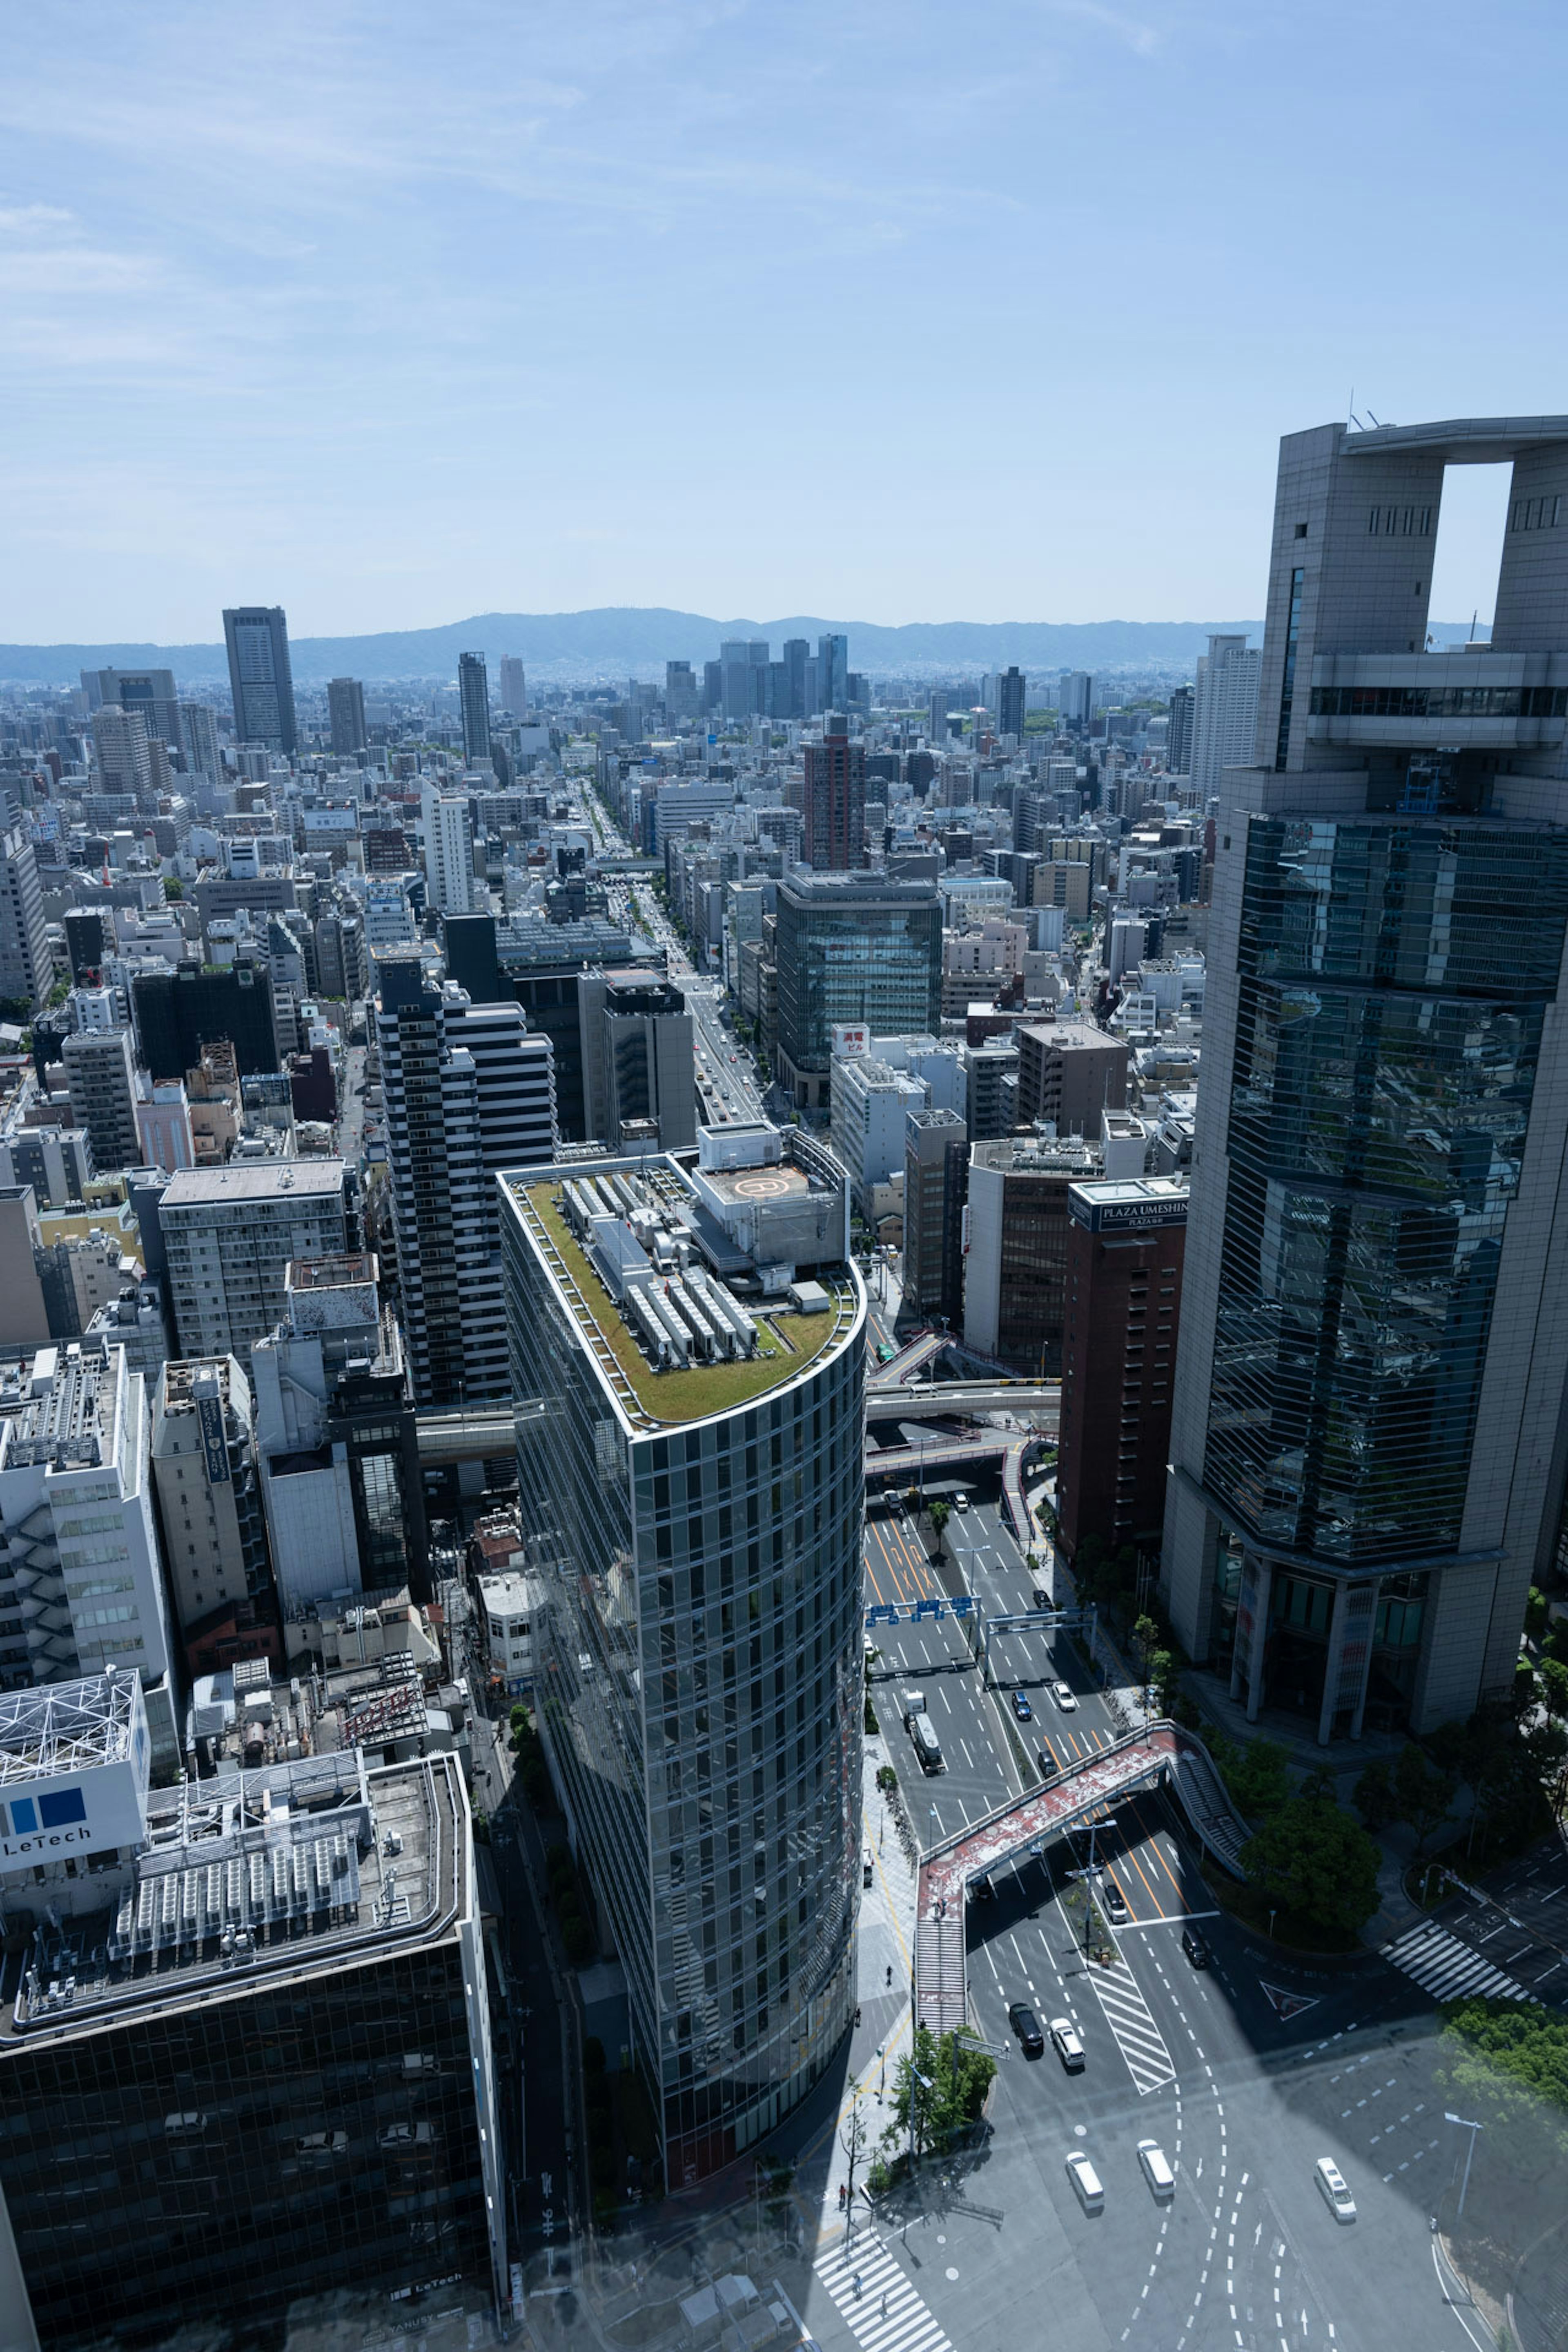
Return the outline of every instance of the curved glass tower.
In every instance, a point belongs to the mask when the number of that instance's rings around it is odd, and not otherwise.
[[[761,1128],[703,1137],[700,1156],[616,1157],[591,1151],[502,1177],[504,1251],[524,1529],[547,1596],[535,1643],[539,1720],[596,1904],[600,1941],[626,1969],[635,2046],[661,2124],[668,2185],[686,2186],[744,2151],[813,2087],[852,2017],[860,1818],[864,1295],[847,1257],[843,1175],[808,1139]]]

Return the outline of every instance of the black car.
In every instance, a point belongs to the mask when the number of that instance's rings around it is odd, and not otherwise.
[[[995,1891],[989,1873],[980,1873],[968,1882],[968,1895],[970,1902],[984,1901],[994,1901]]]
[[[1182,1937],[1182,1948],[1194,1969],[1206,1969],[1211,1963],[1212,1955],[1205,1938],[1192,1926],[1184,1927]]]
[[[1102,1886],[1103,1907],[1109,1919],[1114,1926],[1125,1923],[1130,1916],[1128,1906],[1118,1884],[1112,1876],[1105,1875]]]
[[[1050,1595],[1043,1589],[1037,1588],[1032,1591],[1031,1601],[1031,1607],[1037,1611],[1048,1611],[1051,1606]]]
[[[1054,1778],[1059,1768],[1052,1751],[1046,1741],[1041,1740],[1037,1751],[1037,1764],[1042,1776],[1047,1779]]]
[[[1043,2033],[1036,2013],[1027,2003],[1016,2002],[1008,2005],[1008,2022],[1018,2038],[1024,2054],[1028,2058],[1042,2055],[1045,2044]]]

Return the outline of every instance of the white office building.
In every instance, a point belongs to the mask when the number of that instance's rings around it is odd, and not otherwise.
[[[66,1681],[113,1668],[136,1671],[143,1686],[155,1760],[177,1761],[177,1735],[170,1679],[170,1633],[151,1496],[149,1404],[145,1381],[119,1349],[95,1355],[76,1345],[39,1349],[25,1376],[23,1402],[0,1423],[0,1680],[10,1688]]]
[[[440,793],[429,787],[423,793],[424,855],[430,905],[442,915],[483,911],[478,905],[469,805],[465,796]]]

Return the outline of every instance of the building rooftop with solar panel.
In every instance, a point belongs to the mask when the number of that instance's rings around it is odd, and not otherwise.
[[[525,1242],[534,1281],[543,1279],[630,1428],[640,1430],[704,1419],[779,1389],[847,1339],[858,1307],[848,1274],[847,1193],[843,1171],[825,1148],[803,1131],[758,1120],[700,1129],[697,1151],[667,1153],[574,1148],[547,1166],[510,1171],[501,1179],[508,1251]]]

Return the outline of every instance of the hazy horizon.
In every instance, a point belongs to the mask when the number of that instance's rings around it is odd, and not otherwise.
[[[595,0],[564,13],[459,0],[438,19],[403,0],[370,15],[342,0],[286,0],[258,17],[159,0],[131,15],[92,0],[16,23],[0,105],[8,142],[0,224],[8,430],[0,465],[10,531],[0,639],[205,643],[226,603],[282,603],[297,637],[434,625],[454,613],[657,604],[715,612],[862,611],[896,624],[936,612],[1161,614],[1260,610],[1279,435],[1358,411],[1397,418],[1558,409],[1565,329],[1538,275],[1563,212],[1550,26],[1528,0],[1503,0],[1478,42],[1474,10],[1439,0],[1413,26],[1402,5],[1221,10],[1209,0],[984,0],[960,22],[937,6],[762,9],[746,0],[677,0],[655,12]],[[1486,477],[1451,486],[1436,572],[1439,610],[1489,612],[1501,488]],[[1447,142],[1463,142],[1463,196],[1435,226],[1433,163]]]

